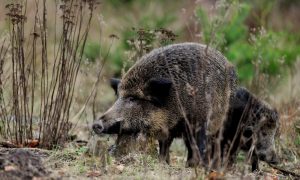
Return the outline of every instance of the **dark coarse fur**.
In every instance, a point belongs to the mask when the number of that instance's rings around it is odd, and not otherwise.
[[[223,163],[226,162],[230,164],[234,161],[239,150],[240,149],[251,154],[252,170],[258,170],[258,159],[265,161],[269,163],[277,163],[277,158],[275,152],[275,146],[274,142],[275,134],[278,129],[279,125],[279,119],[277,111],[266,103],[260,100],[249,92],[246,88],[239,88],[236,92],[235,97],[231,104],[229,109],[228,118],[225,122],[224,126],[222,139],[221,144]],[[253,146],[253,153],[250,152]]]
[[[199,131],[204,128],[206,130],[205,135],[215,134],[222,126],[222,122],[226,117],[230,99],[232,98],[236,88],[236,74],[234,68],[221,53],[204,45],[193,43],[183,43],[168,46],[154,50],[137,61],[135,65],[126,73],[117,86],[118,99],[113,106],[94,123],[93,128],[96,133],[135,133],[142,132],[155,137],[160,141],[160,154],[166,154],[174,136],[182,133],[188,150],[188,157],[187,166],[197,166],[200,160],[198,147],[195,140]],[[161,158],[168,160],[165,156]]]

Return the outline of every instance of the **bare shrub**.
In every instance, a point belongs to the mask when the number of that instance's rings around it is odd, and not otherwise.
[[[9,137],[12,142],[22,146],[27,145],[30,139],[37,139],[41,147],[48,148],[63,144],[67,138],[71,125],[69,122],[69,115],[73,97],[75,85],[80,66],[82,61],[83,53],[95,8],[99,3],[95,0],[62,0],[56,3],[60,18],[55,15],[55,25],[48,25],[47,19],[48,15],[46,0],[41,1],[35,0],[35,13],[34,18],[29,19],[26,15],[27,5],[27,1],[21,2],[16,1],[6,5],[9,28],[10,52],[10,61],[4,61],[7,52],[1,49],[1,69],[3,65],[2,61],[11,67],[10,74],[10,82],[4,87],[4,83],[0,83],[0,89],[4,89],[11,92],[4,95],[1,90],[1,124],[5,128],[1,129],[1,134],[5,137]],[[48,26],[54,27],[55,31],[54,36],[54,47],[50,46],[50,34],[48,31]],[[28,38],[27,33],[27,21],[34,21],[32,29]],[[49,54],[50,50],[54,51],[54,56]]]

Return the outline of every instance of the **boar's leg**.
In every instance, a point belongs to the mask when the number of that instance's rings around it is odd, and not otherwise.
[[[251,156],[251,161],[252,171],[256,171],[257,170],[258,172],[259,168],[259,161],[258,157],[256,153],[253,153],[252,158]]]
[[[197,138],[196,140],[200,154],[201,157],[203,162],[206,162],[207,161],[205,157],[206,155],[205,156],[206,150],[206,130],[204,125],[196,134],[197,134]]]
[[[239,132],[233,136],[236,136],[234,137],[228,137],[227,134],[228,134],[226,130],[223,134],[223,136],[221,142],[221,154],[222,164],[229,168],[233,166],[233,165],[236,160],[238,153],[241,148],[240,144],[241,140],[241,133]]]
[[[160,140],[159,143],[159,158],[161,162],[167,162],[169,165],[170,161],[170,156],[169,152],[170,154],[169,150],[173,140],[173,137],[170,137],[166,140]]]
[[[199,165],[200,161],[200,153],[197,145],[195,135],[194,137],[191,128],[185,122],[185,130],[183,134],[183,138],[186,146],[188,150],[188,155],[186,165],[188,167],[195,167]]]

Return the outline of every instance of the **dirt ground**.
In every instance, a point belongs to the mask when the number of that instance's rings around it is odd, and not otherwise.
[[[34,179],[42,177],[46,177],[51,173],[44,166],[42,160],[44,158],[48,156],[49,156],[49,154],[43,150],[37,149],[10,148],[10,149],[5,148],[1,148],[0,151],[0,179],[8,179],[6,180],[13,179],[19,179],[21,180]]]

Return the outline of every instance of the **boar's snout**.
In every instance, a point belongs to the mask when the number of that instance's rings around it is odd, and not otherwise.
[[[274,150],[273,152],[272,152],[267,156],[265,157],[268,157],[264,160],[268,163],[273,164],[278,164],[279,163],[279,159]]]
[[[111,118],[110,116],[104,115],[95,121],[94,122],[92,126],[93,131],[97,134],[119,134],[120,132],[121,125],[120,118]]]
[[[279,164],[279,162],[280,162],[278,157],[277,156],[276,154],[275,156],[273,156],[271,160],[268,161],[268,163],[272,164],[276,164],[274,165]]]
[[[258,155],[259,159],[268,163],[273,164],[277,164],[279,163],[279,159],[274,150],[272,150],[268,152],[259,152]]]
[[[97,134],[101,134],[103,132],[104,128],[102,121],[100,120],[101,121],[97,121],[93,123],[92,127],[93,131]]]
[[[276,155],[270,156],[269,157],[270,158],[266,158],[269,156],[264,155],[266,154],[261,154],[260,156],[259,154],[259,159],[268,163],[273,164],[278,164],[279,162],[279,160],[277,156]]]

